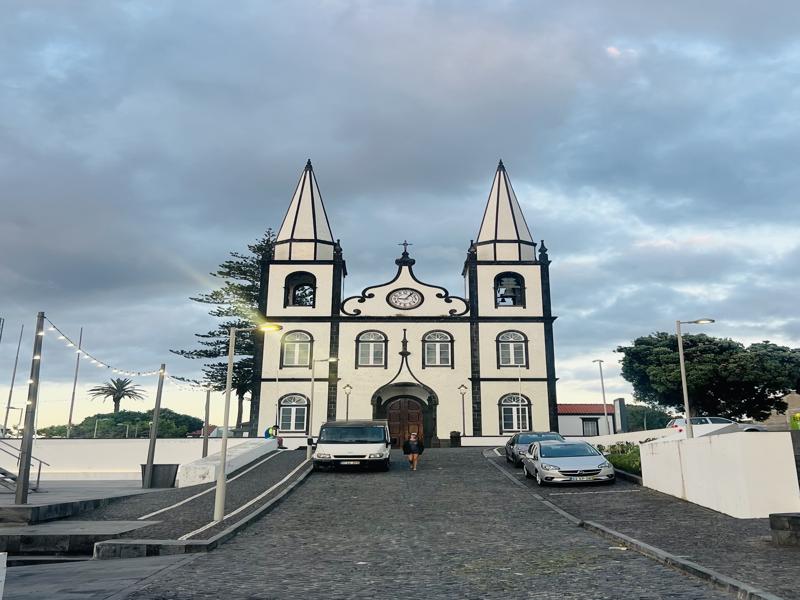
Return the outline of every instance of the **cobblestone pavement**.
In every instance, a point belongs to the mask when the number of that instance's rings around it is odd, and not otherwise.
[[[175,539],[208,523],[213,518],[214,490],[174,509],[146,519],[159,523],[122,534],[121,538],[148,539]],[[305,460],[305,451],[284,451],[241,477],[228,483],[226,498],[226,513],[246,503],[279,481]],[[72,521],[115,520],[133,520],[186,499],[205,490],[213,488],[213,483],[200,486],[167,490],[131,497],[65,520]],[[217,527],[207,530],[192,539],[207,539],[246,515],[262,504],[258,503]]]
[[[610,542],[575,526],[531,498],[527,491],[514,485],[483,458],[480,449],[439,449],[425,452],[418,472],[410,472],[397,455],[389,472],[317,472],[268,515],[218,549],[172,571],[155,576],[129,597],[139,599],[198,599],[363,598],[378,599],[405,596],[444,598],[640,599],[673,598],[731,598],[700,581],[670,569],[633,552],[612,548]]]
[[[553,503],[579,518],[596,522],[632,537],[785,598],[800,598],[800,548],[775,547],[771,545],[769,519],[738,519],[620,479],[612,486],[597,487],[589,485],[540,487],[532,480],[525,480],[521,470],[510,466],[502,457],[492,459]]]

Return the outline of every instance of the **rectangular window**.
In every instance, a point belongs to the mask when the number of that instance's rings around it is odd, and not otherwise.
[[[425,366],[451,366],[451,342],[425,342]]]
[[[502,428],[503,432],[520,431],[526,430],[528,427],[529,417],[528,406],[502,406]]]
[[[525,342],[501,342],[499,345],[499,361],[501,366],[525,366]]]
[[[310,362],[310,351],[311,345],[307,342],[289,342],[284,345],[284,353],[283,364],[286,366],[309,366]]]
[[[358,347],[358,366],[384,366],[384,342],[359,342]]]
[[[589,437],[592,436],[598,436],[599,432],[598,419],[592,419],[582,418],[583,436]]]
[[[307,408],[304,406],[285,406],[280,408],[280,430],[286,432],[306,431],[306,412]]]

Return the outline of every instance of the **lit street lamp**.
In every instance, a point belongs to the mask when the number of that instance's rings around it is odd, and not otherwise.
[[[591,362],[598,363],[600,374],[601,387],[602,393],[603,411],[607,428],[608,435],[611,435],[615,433],[611,428],[609,420],[608,415],[606,404],[606,398],[602,365],[604,361],[601,359],[596,359]]]
[[[311,389],[310,402],[308,412],[308,424],[309,436],[307,446],[307,454],[306,456],[307,460],[311,460],[312,453],[313,437],[312,412],[314,405],[315,373],[316,363],[323,362],[333,363],[338,361],[338,358],[332,357],[327,357],[329,358],[317,359],[312,360]]]
[[[680,368],[685,415],[686,429],[686,435],[687,439],[693,438],[693,430],[690,418],[690,410],[686,374],[681,327],[682,324],[707,324],[714,323],[715,319],[705,318],[689,321],[676,320],[676,327],[679,355]]]
[[[230,328],[225,396],[224,413],[219,464],[217,470],[217,479],[215,495],[214,520],[219,522],[223,520],[224,516],[226,489],[226,477],[225,468],[227,456],[227,443],[229,435],[229,426],[230,404],[235,347],[236,332],[250,332],[258,330],[264,332],[281,330],[282,326],[270,323],[266,323],[258,327],[246,328]]]

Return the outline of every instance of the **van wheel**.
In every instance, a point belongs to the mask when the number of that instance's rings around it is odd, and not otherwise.
[[[380,463],[379,468],[380,471],[389,471],[390,467],[390,459],[386,459]]]

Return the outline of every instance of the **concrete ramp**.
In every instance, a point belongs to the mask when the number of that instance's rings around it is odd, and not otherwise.
[[[278,449],[277,439],[252,438],[235,446],[228,446],[225,468],[225,473],[229,474],[267,454]],[[176,486],[180,488],[212,482],[216,480],[220,457],[218,452],[203,458],[180,465],[177,476]]]

